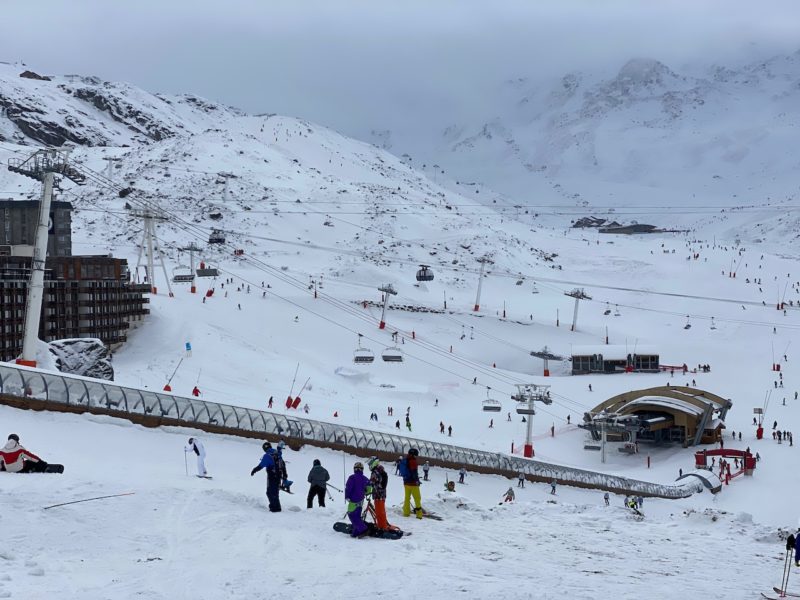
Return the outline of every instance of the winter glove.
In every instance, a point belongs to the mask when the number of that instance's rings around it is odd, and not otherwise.
[[[371,486],[367,486],[365,490],[365,492],[367,495],[371,495],[373,492],[373,487]]]
[[[348,501],[347,512],[350,513],[354,511],[358,508],[358,504]]]
[[[255,475],[258,471],[258,468],[256,467],[251,470],[251,477]]]

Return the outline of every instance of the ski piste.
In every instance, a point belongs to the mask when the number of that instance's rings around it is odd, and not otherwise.
[[[773,590],[777,593],[778,593],[780,597],[800,597],[800,593],[796,593],[786,592],[777,587],[773,587]]]
[[[373,537],[381,539],[399,539],[405,535],[409,535],[411,534],[398,529],[394,530],[383,530],[379,529],[370,523],[367,523],[368,530],[364,535],[364,537]],[[334,530],[341,533],[352,534],[352,523],[336,522],[333,526]]]

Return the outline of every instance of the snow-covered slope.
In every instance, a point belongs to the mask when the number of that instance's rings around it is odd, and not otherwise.
[[[330,472],[332,484],[343,490],[342,476],[351,474],[354,457],[311,448],[285,454],[295,495],[281,494],[282,513],[270,514],[266,508],[263,474],[248,476],[261,457],[259,441],[200,434],[208,453],[207,467],[214,480],[202,480],[186,474],[181,450],[192,430],[148,430],[112,419],[70,415],[36,414],[0,406],[0,419],[17,427],[26,446],[48,459],[66,463],[65,475],[0,475],[4,545],[0,552],[0,598],[35,600],[56,598],[88,600],[142,598],[160,599],[283,598],[366,600],[373,597],[447,598],[455,593],[464,598],[642,598],[664,599],[691,594],[735,600],[750,598],[766,588],[783,561],[779,529],[754,524],[746,513],[698,508],[688,502],[645,500],[645,521],[633,521],[618,496],[606,508],[601,493],[562,488],[553,496],[546,484],[517,489],[515,504],[497,505],[506,489],[515,483],[497,477],[473,475],[453,493],[442,492],[445,480],[457,474],[433,468],[429,482],[422,482],[423,505],[443,516],[445,521],[407,519],[398,514],[403,485],[389,464],[388,520],[412,534],[398,541],[372,539],[354,540],[332,530],[333,523],[344,519],[343,495],[332,489],[326,508],[305,509],[306,475],[317,457]],[[131,492],[135,494],[41,510],[56,503]]]

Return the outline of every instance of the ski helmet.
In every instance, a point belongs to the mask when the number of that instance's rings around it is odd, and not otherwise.
[[[314,459],[313,464],[313,466],[321,466],[321,463],[319,459]]]
[[[271,443],[267,441],[262,444],[262,448],[264,452],[266,452],[270,449],[272,448]]]
[[[356,462],[353,467],[354,471],[362,471],[363,473],[363,464],[360,462]]]
[[[8,436],[8,440],[13,440],[19,443],[20,439],[18,435],[13,433]]]
[[[286,444],[284,440],[280,440],[277,445],[278,449],[282,450],[285,448]]]
[[[419,456],[419,452],[417,448],[410,448],[410,449],[408,452],[409,455],[414,456]]]
[[[373,470],[379,466],[380,462],[378,458],[374,457],[368,461],[368,466],[370,470]]]
[[[190,445],[194,442],[194,438],[190,437],[188,441],[188,445],[189,443]]]

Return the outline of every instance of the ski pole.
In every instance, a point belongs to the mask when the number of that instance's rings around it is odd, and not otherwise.
[[[112,498],[116,497],[132,495],[136,492],[127,492],[124,493],[109,495],[78,500],[43,507],[43,510],[45,510],[57,507],[78,503],[102,499]]]
[[[185,475],[188,476],[188,464],[187,455],[186,451],[184,451],[185,467]]]
[[[329,483],[326,484],[326,490],[329,486],[329,488],[332,488],[337,491],[337,492],[342,493],[342,490],[336,487]]]

